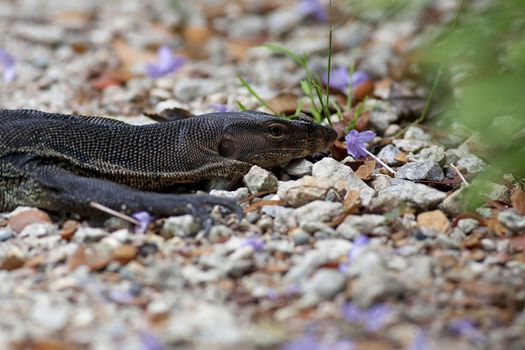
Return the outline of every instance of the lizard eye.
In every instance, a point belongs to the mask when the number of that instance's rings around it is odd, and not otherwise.
[[[271,125],[269,129],[271,136],[278,138],[278,137],[282,137],[284,134],[284,129],[282,126],[278,125]]]

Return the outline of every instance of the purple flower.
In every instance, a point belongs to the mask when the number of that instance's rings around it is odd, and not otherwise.
[[[282,347],[282,350],[354,350],[354,345],[351,340],[345,339],[340,340],[330,343],[323,342],[318,339],[315,335],[310,334],[306,334],[301,337],[287,343]]]
[[[349,73],[347,68],[343,66],[340,66],[334,70],[331,70],[330,75],[330,81],[328,82],[328,75],[326,72],[322,78],[323,83],[326,85],[329,83],[330,87],[344,92],[349,88],[350,82],[354,88],[371,79],[369,77],[364,71],[355,71],[350,79]]]
[[[328,21],[328,14],[325,7],[321,4],[320,0],[301,0],[298,6],[298,9],[301,14],[305,16],[313,16],[317,21],[324,22]]]
[[[359,132],[355,130],[352,130],[346,135],[345,139],[347,147],[348,153],[356,159],[362,158],[367,156],[368,154],[365,147],[365,143],[370,141],[377,135],[372,131],[367,131]]]
[[[310,334],[306,334],[301,337],[291,341],[285,344],[282,348],[282,350],[317,350],[318,348],[318,340],[315,336]]]
[[[168,46],[163,46],[158,49],[157,56],[159,60],[155,63],[150,63],[146,65],[148,75],[153,78],[157,78],[176,71],[186,63],[186,58],[179,56],[175,56],[172,51]]]
[[[369,237],[363,234],[361,234],[354,240],[353,244],[348,253],[348,261],[344,263],[342,263],[338,266],[338,270],[342,273],[346,273],[348,270],[350,264],[362,251],[365,246],[368,245],[369,241]]]
[[[288,297],[293,297],[299,295],[301,292],[301,290],[299,286],[300,285],[294,284],[288,287],[286,292]]]
[[[356,87],[369,80],[370,80],[368,74],[363,71],[355,71],[352,76],[352,87]]]
[[[452,331],[458,334],[467,338],[470,342],[478,344],[483,344],[486,340],[486,336],[482,333],[475,327],[474,323],[471,319],[465,318],[467,319],[459,319],[452,322],[449,327]]]
[[[272,301],[274,301],[278,299],[279,297],[279,295],[276,290],[272,288],[268,288],[266,292],[266,298]]]
[[[156,336],[150,333],[142,332],[139,335],[140,342],[142,345],[142,349],[147,350],[164,350],[167,348],[164,344],[161,339],[160,339]]]
[[[350,263],[356,256],[360,254],[364,247],[368,245],[369,241],[369,237],[363,234],[360,234],[355,240],[351,248],[348,253],[348,259]]]
[[[409,350],[427,350],[429,349],[427,336],[423,330],[419,329],[416,334],[412,342],[408,348],[406,349]]]
[[[214,103],[209,106],[212,108],[217,112],[226,112],[230,111],[228,107],[226,105],[217,103]]]
[[[5,83],[7,83],[11,82],[14,78],[16,73],[15,66],[15,60],[13,56],[8,53],[4,50],[0,48],[0,63],[3,67],[3,79]]]
[[[361,309],[356,305],[350,302],[343,306],[343,317],[347,320],[355,323],[359,323],[363,325],[365,329],[369,332],[375,332],[382,328],[384,325],[391,312],[390,306],[386,304],[377,304],[368,309]]]
[[[132,291],[128,289],[124,290],[118,289],[117,290],[113,290],[109,292],[109,299],[120,304],[128,304],[132,302],[135,298],[135,295],[133,295]]]
[[[264,242],[260,239],[255,237],[252,237],[248,238],[241,243],[241,247],[248,246],[252,247],[253,250],[257,252],[264,250]]]
[[[149,213],[145,211],[141,211],[130,215],[140,223],[135,227],[135,232],[142,233],[146,232],[148,225],[153,221],[154,217],[149,214]]]

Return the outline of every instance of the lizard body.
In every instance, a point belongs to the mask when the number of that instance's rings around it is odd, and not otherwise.
[[[246,173],[254,163],[266,168],[284,164],[293,159],[300,158],[324,149],[334,142],[336,135],[335,130],[317,124],[306,118],[294,121],[285,120],[257,111],[213,113],[171,122],[138,126],[105,118],[55,114],[31,110],[0,110],[0,210],[10,210],[19,205],[28,205],[56,211],[64,210],[82,213],[89,209],[89,202],[95,201],[112,208],[129,212],[147,210],[162,216],[188,211],[188,205],[194,210],[210,204],[218,204],[233,208],[237,206],[230,200],[207,195],[183,195],[151,192],[165,190],[179,183],[195,182],[220,176],[229,177],[236,173]]]

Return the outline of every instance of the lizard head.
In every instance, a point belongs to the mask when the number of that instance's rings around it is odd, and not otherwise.
[[[304,114],[297,120],[290,120],[282,119],[266,113],[255,111],[230,113],[220,135],[217,147],[218,154],[222,157],[260,166],[266,168],[285,164],[292,160],[304,157],[328,148],[337,139],[337,134],[334,129],[318,124]]]

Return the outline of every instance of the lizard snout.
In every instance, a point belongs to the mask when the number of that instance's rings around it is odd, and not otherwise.
[[[335,129],[327,127],[325,127],[324,130],[324,138],[329,142],[327,143],[331,144],[336,141],[338,135]]]

